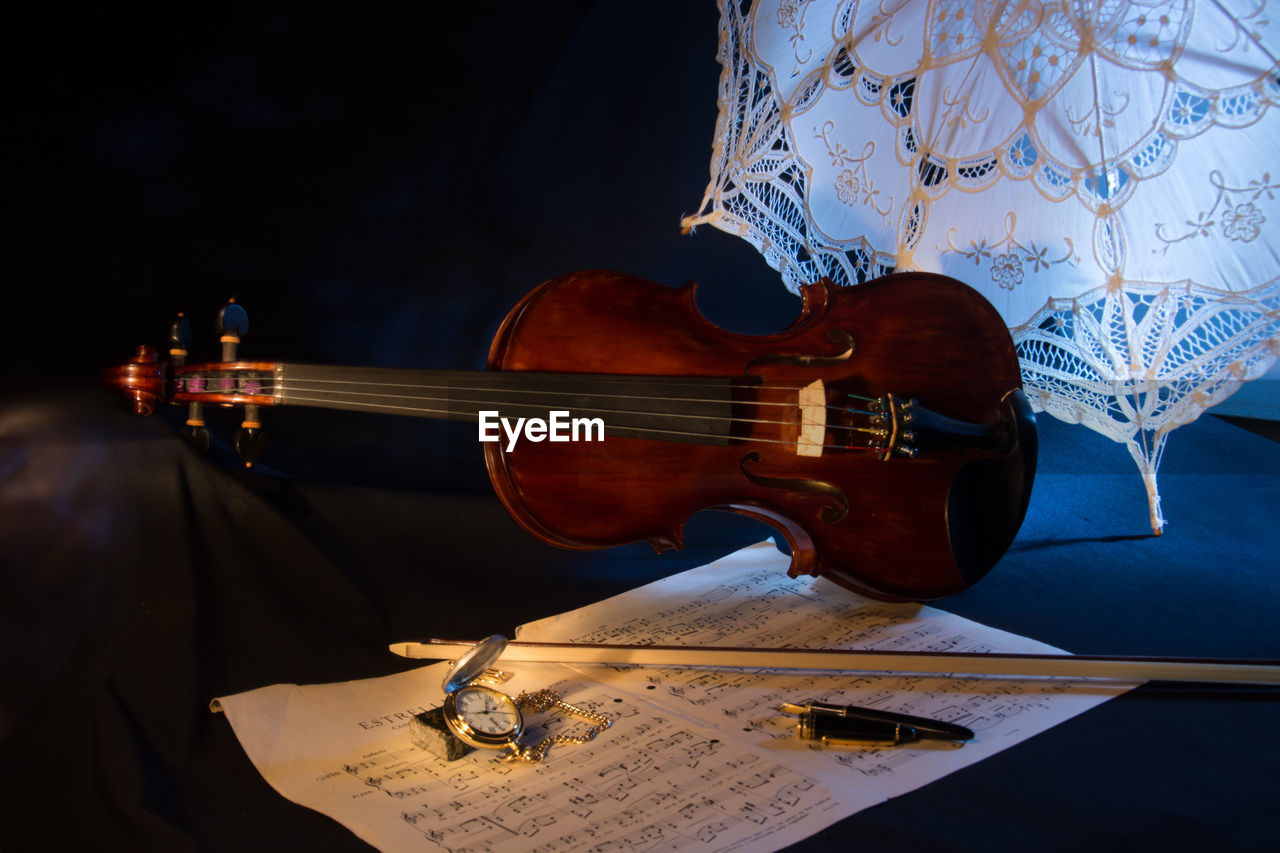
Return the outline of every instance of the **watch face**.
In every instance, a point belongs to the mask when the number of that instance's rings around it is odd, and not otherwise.
[[[505,746],[518,738],[523,728],[522,714],[512,698],[492,688],[476,685],[468,685],[446,696],[444,711],[446,722],[458,737],[471,745],[484,747]]]

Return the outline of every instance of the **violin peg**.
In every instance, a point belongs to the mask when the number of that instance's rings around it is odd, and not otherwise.
[[[267,446],[266,434],[261,428],[257,405],[246,405],[244,419],[234,438],[233,444],[238,457],[245,462],[247,467],[260,460],[265,454]]]
[[[247,467],[260,460],[265,454],[267,443],[265,432],[260,428],[252,428],[242,427],[236,431],[233,443],[235,450],[240,459],[244,461]]]
[[[221,310],[218,315],[217,324],[222,346],[223,354],[222,361],[227,362],[235,361],[236,357],[237,347],[243,337],[247,334],[248,324],[247,312],[232,298]]]
[[[190,447],[203,453],[209,451],[211,444],[211,435],[205,424],[203,413],[203,407],[201,403],[192,401],[188,406],[188,417],[182,435],[183,439]]]
[[[175,366],[182,366],[189,352],[191,341],[191,329],[190,324],[183,313],[179,313],[169,330],[169,353],[171,363]]]
[[[189,447],[202,453],[207,453],[211,446],[211,434],[207,427],[201,426],[188,426],[183,429],[182,436],[183,440]]]

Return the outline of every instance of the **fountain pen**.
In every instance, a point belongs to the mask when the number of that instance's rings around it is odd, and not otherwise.
[[[804,705],[785,703],[780,707],[783,712],[801,715],[797,730],[801,739],[820,741],[826,743],[869,743],[895,745],[925,739],[934,739],[960,741],[973,739],[974,733],[969,729],[955,724],[910,715],[851,706],[845,706],[819,702],[810,702]]]

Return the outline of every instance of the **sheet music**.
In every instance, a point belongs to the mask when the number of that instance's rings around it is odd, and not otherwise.
[[[1127,685],[1088,683],[1063,679],[950,678],[923,676],[792,674],[591,665],[581,671],[614,688],[658,700],[668,711],[713,728],[844,792],[855,786],[874,791],[879,800],[905,793],[1045,730],[1131,688]],[[786,576],[789,559],[768,543],[761,543],[706,566],[668,578],[587,607],[519,627],[516,638],[527,641],[699,645],[1055,654],[1063,650],[919,604],[888,604],[859,596],[823,578]],[[782,702],[851,704],[957,723],[975,731],[975,739],[962,745],[930,740],[906,747],[833,749],[799,741],[794,732],[796,717],[779,712]]]
[[[1071,682],[881,676],[860,678],[826,675],[523,664],[503,689],[510,694],[552,686],[569,702],[611,716],[614,725],[586,745],[554,745],[541,765],[499,762],[484,749],[449,763],[412,745],[407,724],[412,715],[440,704],[446,664],[435,664],[388,677],[327,685],[277,685],[215,700],[263,777],[286,797],[332,817],[383,850],[699,850],[778,848],[799,840],[848,815],[921,785],[1033,735],[1126,689],[1116,686],[1084,688]],[[521,627],[520,639],[747,645],[805,645],[1043,652],[1052,648],[925,607],[874,603],[818,579],[786,577],[787,559],[767,544],[582,609]],[[795,720],[775,710],[780,702],[811,700],[850,702],[956,721],[979,733],[966,745],[813,750],[791,732]],[[589,725],[575,716],[534,715],[526,740]]]
[[[552,746],[541,765],[499,762],[492,751],[478,750],[450,763],[413,746],[407,731],[412,715],[442,702],[441,684],[448,665],[437,664],[389,677],[320,686],[277,685],[217,700],[251,759],[273,787],[288,798],[333,817],[368,842],[383,850],[569,851],[606,849],[725,850],[742,845],[776,847],[797,841],[846,814],[850,800],[766,754],[751,749],[643,699],[581,677],[564,666],[526,666],[503,688],[511,692],[553,686],[571,703],[607,714],[614,724],[590,744]],[[527,739],[560,730],[573,734],[576,717],[539,716]]]

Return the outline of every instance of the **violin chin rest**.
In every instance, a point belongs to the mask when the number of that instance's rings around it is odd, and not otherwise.
[[[1008,453],[999,457],[975,460],[961,468],[952,483],[947,502],[947,526],[954,558],[967,586],[976,583],[1001,559],[1014,540],[1025,516],[1034,482],[1038,450],[1038,429],[1034,412],[1025,394],[1020,389],[1008,394],[1003,403],[1003,419],[1013,430],[1018,439]]]

